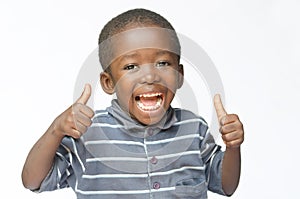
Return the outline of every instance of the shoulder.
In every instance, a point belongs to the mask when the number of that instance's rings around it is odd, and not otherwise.
[[[174,110],[176,117],[178,121],[178,122],[187,121],[191,121],[200,122],[202,124],[207,126],[208,125],[205,119],[202,117],[189,110],[178,108],[174,108]]]
[[[97,110],[96,109],[95,114],[93,118],[93,120],[95,120],[103,118],[109,117],[109,114],[107,110]]]
[[[92,123],[103,123],[114,124],[115,122],[115,120],[114,120],[112,115],[106,110],[98,110],[94,112],[96,113],[95,114],[93,118],[92,119]]]

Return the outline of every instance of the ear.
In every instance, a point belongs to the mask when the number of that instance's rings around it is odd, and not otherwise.
[[[178,76],[178,88],[177,89],[181,88],[183,84],[184,80],[184,72],[183,65],[181,64],[179,64],[178,73],[179,73]]]
[[[111,95],[115,92],[114,87],[114,83],[110,73],[105,72],[101,72],[100,77],[100,83],[102,88],[104,92],[110,95]]]

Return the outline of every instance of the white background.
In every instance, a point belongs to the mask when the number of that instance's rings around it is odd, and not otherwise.
[[[260,198],[299,198],[299,190],[299,120],[300,83],[299,77],[300,27],[300,5],[299,1],[283,0],[272,1],[268,0],[240,1],[160,1],[156,0],[120,1],[111,0],[107,1],[21,1],[12,1],[0,2],[0,56],[0,88],[1,138],[0,151],[1,155],[0,172],[1,195],[11,198],[75,198],[71,189],[39,194],[35,194],[23,188],[21,181],[21,170],[27,154],[34,143],[45,131],[56,116],[72,104],[74,84],[79,71],[86,58],[96,47],[99,32],[105,23],[116,15],[131,8],[141,7],[151,9],[166,17],[173,25],[177,31],[191,38],[205,50],[214,62],[221,76],[225,90],[227,112],[237,113],[244,124],[245,132],[245,141],[242,147],[242,172],[240,185],[233,198],[245,199]],[[210,198],[222,198],[224,197],[209,193]],[[212,107],[208,105],[210,112]]]

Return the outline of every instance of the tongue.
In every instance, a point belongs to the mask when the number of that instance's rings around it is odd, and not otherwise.
[[[157,97],[156,96],[154,97],[146,97],[148,98],[141,97],[140,99],[141,103],[145,106],[155,106],[157,102]]]

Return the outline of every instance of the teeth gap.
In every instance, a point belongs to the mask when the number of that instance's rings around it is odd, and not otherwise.
[[[135,99],[137,101],[139,101],[140,100],[140,96],[136,96]]]

